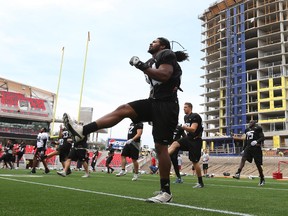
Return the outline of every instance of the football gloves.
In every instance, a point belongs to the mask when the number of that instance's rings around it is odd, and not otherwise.
[[[251,142],[251,146],[255,146],[257,143],[257,141],[255,140]]]
[[[128,139],[130,140],[127,140],[126,144],[130,144],[135,141],[132,139]]]
[[[140,61],[139,57],[135,56],[134,56],[130,59],[129,64],[132,66],[134,66],[138,69],[143,71],[149,68],[149,65]]]

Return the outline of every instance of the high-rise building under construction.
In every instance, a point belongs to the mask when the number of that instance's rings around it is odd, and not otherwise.
[[[215,136],[215,134],[232,137],[236,134],[242,134],[250,120],[256,120],[263,129],[266,138],[265,147],[271,148],[288,147],[288,115],[287,108],[288,96],[287,92],[288,86],[288,0],[222,0],[214,3],[198,17],[202,22],[202,39],[204,56],[202,59],[204,63],[202,68],[205,72],[203,76],[204,82],[203,86],[205,90],[203,94],[204,99],[203,108],[204,106],[203,116],[205,132],[204,137]]]

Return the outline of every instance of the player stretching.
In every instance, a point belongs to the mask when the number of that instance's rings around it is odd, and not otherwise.
[[[254,161],[258,170],[260,179],[259,186],[263,186],[265,183],[265,181],[262,167],[263,163],[263,157],[261,145],[265,139],[262,127],[256,125],[256,121],[252,120],[249,122],[249,126],[245,131],[245,142],[244,147],[242,153],[242,157],[238,170],[234,176],[233,177],[233,178],[238,179],[240,179],[240,174],[245,164],[246,160],[251,163],[254,157]]]
[[[139,170],[139,166],[138,162],[139,154],[141,143],[140,144],[141,138],[141,136],[143,132],[143,123],[134,124],[133,121],[130,125],[128,132],[128,136],[127,137],[128,139],[122,151],[121,156],[121,171],[115,175],[119,177],[126,174],[125,167],[127,163],[126,158],[127,157],[133,158],[132,159],[132,160],[134,168],[134,175],[132,179],[132,181],[136,181],[137,180],[139,176],[138,172]]]
[[[65,162],[67,159],[72,146],[72,140],[66,128],[62,128],[62,125],[60,125],[59,137],[58,144],[59,145],[56,150],[57,151],[52,152],[49,154],[44,156],[45,159],[46,157],[46,160],[54,156],[59,155],[60,162],[61,162],[63,169],[65,169]],[[70,166],[67,171],[67,175],[71,174],[71,171]]]
[[[169,40],[159,37],[150,44],[148,51],[153,57],[144,64],[136,55],[131,58],[129,63],[134,66],[148,76],[148,80],[151,86],[150,98],[146,99],[134,101],[120,106],[112,112],[89,124],[83,126],[73,123],[68,115],[64,114],[63,119],[67,128],[74,136],[76,142],[82,139],[87,135],[100,129],[109,128],[117,124],[125,118],[130,118],[134,123],[145,122],[152,122],[152,133],[156,150],[158,155],[160,176],[160,184],[161,192],[157,195],[146,200],[148,202],[159,202],[163,203],[172,201],[172,195],[170,189],[170,172],[171,164],[170,157],[168,153],[168,145],[173,141],[173,132],[177,125],[178,121],[179,107],[177,93],[180,85],[182,72],[180,65],[177,63],[188,59],[187,53],[180,51],[174,53],[171,49]]]
[[[201,168],[199,162],[201,157],[202,139],[202,134],[203,130],[202,123],[202,119],[199,114],[195,113],[192,113],[192,109],[193,107],[191,103],[187,102],[184,105],[184,112],[185,114],[184,119],[185,125],[181,126],[183,130],[187,133],[187,136],[183,137],[182,138],[178,140],[173,142],[171,146],[169,148],[169,154],[171,155],[176,152],[177,152],[176,156],[177,155],[179,150],[185,151],[189,151],[189,160],[192,161],[194,167],[198,178],[198,183],[192,188],[202,188],[205,186],[204,185],[201,172]]]

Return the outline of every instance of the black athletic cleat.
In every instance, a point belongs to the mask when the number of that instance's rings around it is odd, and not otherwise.
[[[240,178],[240,173],[237,173],[232,177],[239,180]]]
[[[259,186],[264,186],[265,184],[265,180],[264,179],[260,179],[260,181],[258,185]]]

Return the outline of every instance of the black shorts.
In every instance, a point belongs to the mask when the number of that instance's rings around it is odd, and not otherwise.
[[[177,141],[180,145],[180,147],[179,149],[183,151],[189,151],[189,160],[196,163],[199,162],[200,158],[201,158],[202,140],[201,138],[192,139],[191,137],[187,136],[182,138]]]
[[[179,107],[178,101],[164,101],[151,99],[137,100],[139,101],[130,102],[129,104],[134,110],[137,114],[137,119],[132,119],[134,123],[143,122],[152,122],[152,128],[153,126],[152,133],[154,142],[159,144],[168,145],[172,143],[173,139],[173,134],[176,127],[178,123]]]
[[[44,147],[39,147],[41,148],[37,148],[35,153],[34,156],[34,158],[35,156],[37,160],[41,161],[45,158],[44,157],[46,150],[46,148]]]
[[[74,148],[73,147],[69,153],[68,158],[69,159],[71,159],[73,161],[86,161],[87,154],[85,153],[87,152],[85,148],[78,149]]]
[[[263,156],[261,147],[257,146],[247,146],[244,151],[243,158],[245,158],[248,162],[252,163],[253,157],[254,159],[255,164],[259,165],[263,165]]]
[[[64,162],[67,158],[70,152],[72,145],[71,143],[66,143],[64,142],[57,150],[59,153],[60,162]]]
[[[4,155],[3,154],[2,158],[4,161],[5,162],[13,162],[13,155],[9,153],[8,153]]]
[[[128,157],[134,159],[134,160],[138,160],[139,156],[139,150],[132,144],[126,144],[123,149],[121,155],[122,156]]]
[[[208,170],[208,164],[203,164],[203,170]]]
[[[17,155],[17,160],[20,161],[24,154],[23,152],[18,152]]]

